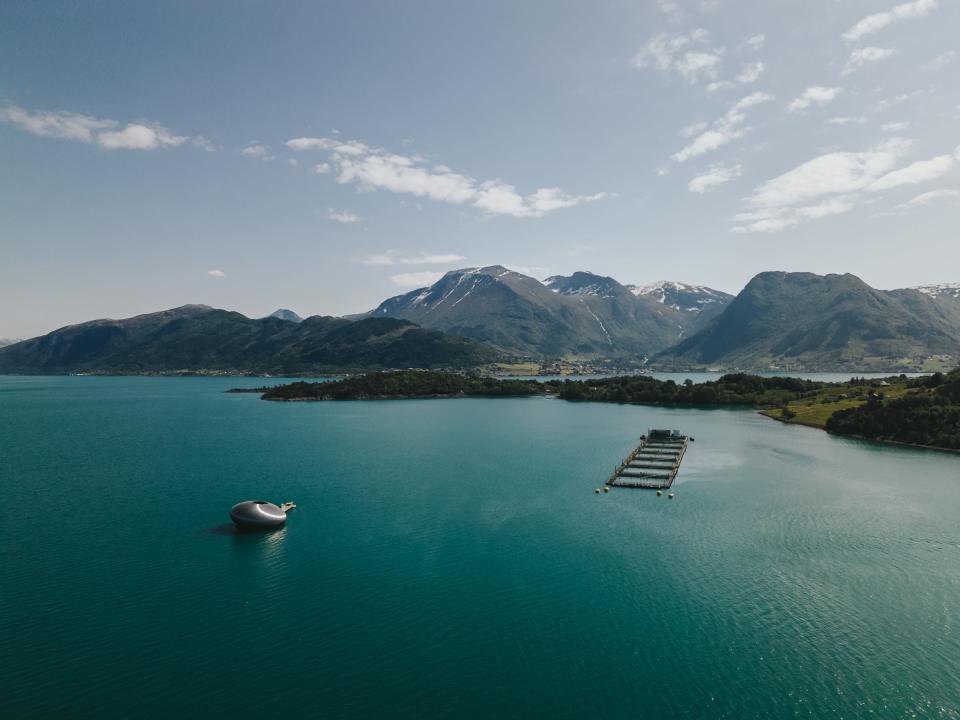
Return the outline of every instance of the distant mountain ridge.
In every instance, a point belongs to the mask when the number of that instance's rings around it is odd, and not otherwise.
[[[699,327],[697,315],[670,307],[642,294],[636,294],[613,278],[579,271],[570,276],[554,276],[541,281],[498,265],[449,271],[433,285],[390,298],[368,314],[372,317],[401,317],[425,326],[473,338],[514,354],[548,357],[595,357],[640,359],[670,346]],[[724,303],[722,295],[717,295],[718,306]]]
[[[636,295],[650,298],[673,309],[692,314],[696,316],[697,329],[705,325],[708,320],[720,314],[734,296],[727,293],[704,286],[692,285],[671,281],[659,281],[653,284],[644,286],[627,285],[627,288]]]
[[[0,347],[0,373],[227,371],[299,374],[404,367],[469,367],[513,359],[600,360],[659,369],[886,371],[950,368],[960,361],[960,283],[941,283],[888,291],[872,288],[854,275],[772,271],[757,274],[736,297],[708,287],[664,280],[647,286],[625,285],[610,277],[583,271],[539,280],[497,265],[450,271],[432,285],[384,300],[375,310],[348,319],[316,316],[304,319],[286,308],[258,320],[204,305],[190,305],[120,320],[97,320],[63,328],[44,336]]]
[[[206,370],[228,372],[266,372],[277,375],[397,367],[470,367],[497,359],[497,352],[472,340],[422,328],[410,322],[391,318],[372,318],[356,322],[332,317],[313,316],[298,323],[274,317],[251,319],[237,313],[199,305],[186,306],[120,320],[97,320],[68,327],[0,349],[0,373],[57,374],[72,372],[141,373]]]
[[[827,369],[914,368],[936,355],[960,358],[960,308],[951,308],[952,300],[939,299],[917,289],[885,291],[874,289],[852,274],[819,276],[811,273],[764,272],[756,275],[726,308],[703,330],[656,356],[653,362],[663,365],[684,365],[755,369]]]

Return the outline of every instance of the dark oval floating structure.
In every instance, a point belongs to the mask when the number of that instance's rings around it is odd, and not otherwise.
[[[246,501],[238,503],[231,508],[230,515],[233,522],[239,527],[249,529],[267,529],[281,526],[285,524],[287,511],[296,507],[294,503],[285,503],[281,506],[262,500]]]

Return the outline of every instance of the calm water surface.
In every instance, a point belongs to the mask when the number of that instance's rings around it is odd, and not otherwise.
[[[960,456],[868,445],[776,423],[744,410],[695,410],[570,403],[549,399],[487,399],[280,404],[221,390],[264,380],[184,378],[24,378],[0,377],[0,716],[7,718],[152,717],[496,718],[960,718]],[[650,425],[682,428],[696,437],[677,480],[675,500],[640,491],[592,492]],[[234,501],[261,497],[298,502],[286,528],[267,535],[235,535],[225,523]]]

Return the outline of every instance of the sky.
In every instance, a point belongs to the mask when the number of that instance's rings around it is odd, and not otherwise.
[[[960,0],[655,0],[575,2],[563,0],[253,2],[248,0],[53,2],[7,0],[0,10],[0,337],[30,337],[87,319],[128,316],[196,302],[262,317],[280,306],[308,315],[356,313],[463,266],[501,264],[539,278],[585,269],[636,285],[671,279],[736,292],[761,270],[854,273],[880,289],[960,280]]]

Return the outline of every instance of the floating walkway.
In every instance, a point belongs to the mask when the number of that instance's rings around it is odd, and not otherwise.
[[[642,437],[639,446],[623,461],[606,482],[607,487],[619,487],[662,490],[670,488],[678,472],[690,438],[676,430],[650,429],[646,435]]]

